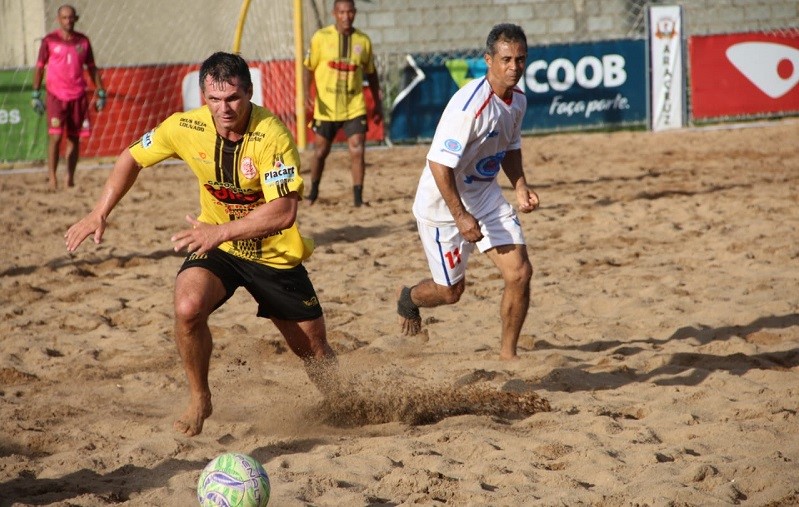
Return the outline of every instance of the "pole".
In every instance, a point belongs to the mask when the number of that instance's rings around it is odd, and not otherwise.
[[[294,24],[295,46],[295,89],[296,139],[298,149],[303,150],[306,146],[306,126],[305,103],[305,95],[306,91],[303,85],[303,23],[302,0],[294,0]]]

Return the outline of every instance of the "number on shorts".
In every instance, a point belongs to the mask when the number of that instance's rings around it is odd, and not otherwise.
[[[449,269],[454,269],[457,265],[461,263],[461,255],[458,247],[453,250],[454,251],[444,253],[449,265]]]

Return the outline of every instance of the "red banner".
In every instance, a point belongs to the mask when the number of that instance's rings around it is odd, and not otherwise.
[[[780,34],[755,33],[699,36],[689,37],[690,70],[690,95],[694,119],[792,112],[799,111],[799,30]]]
[[[186,74],[198,70],[199,65],[157,65],[142,67],[102,68],[102,77],[108,96],[106,107],[100,114],[90,107],[90,119],[92,123],[92,135],[81,143],[81,157],[114,157],[142,135],[175,112],[184,110],[182,82]],[[286,61],[251,62],[251,66],[259,68],[262,78],[263,104],[279,117],[296,136],[294,69],[294,61]],[[377,125],[370,116],[367,140],[382,141],[384,137],[383,124]],[[368,107],[372,111],[373,100],[368,87],[364,89]],[[309,131],[307,139],[313,141],[313,133]],[[277,82],[281,82],[281,89],[272,85]]]

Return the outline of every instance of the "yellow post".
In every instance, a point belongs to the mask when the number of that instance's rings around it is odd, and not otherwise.
[[[248,10],[250,4],[250,0],[243,0],[240,10],[238,21],[236,28],[235,35],[234,33],[233,50],[232,48],[233,53],[239,53],[240,51],[241,40],[244,26]]]
[[[296,132],[297,149],[304,150],[307,144],[306,137],[305,92],[303,84],[303,60],[304,56],[303,47],[303,23],[302,0],[294,0],[294,24],[295,46],[295,86]]]

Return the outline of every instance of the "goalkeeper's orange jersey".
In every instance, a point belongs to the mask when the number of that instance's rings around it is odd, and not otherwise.
[[[371,41],[367,35],[355,28],[350,35],[340,34],[336,29],[334,24],[318,30],[312,37],[309,50],[304,62],[305,67],[313,72],[317,95],[314,110],[314,119],[326,121],[343,121],[367,114],[363,90],[364,75],[375,73]]]
[[[185,112],[175,113],[131,145],[129,149],[134,159],[145,168],[171,157],[179,158],[187,163],[198,178],[201,210],[199,221],[212,224],[221,224],[241,218],[260,205],[293,192],[303,196],[303,181],[299,173],[300,163],[298,151],[290,133],[283,123],[267,109],[253,104],[247,132],[239,142],[233,142],[218,135],[208,106]],[[297,265],[310,256],[313,250],[313,241],[301,236],[296,224],[264,238],[223,242],[219,248],[233,255],[277,268],[289,268]]]

